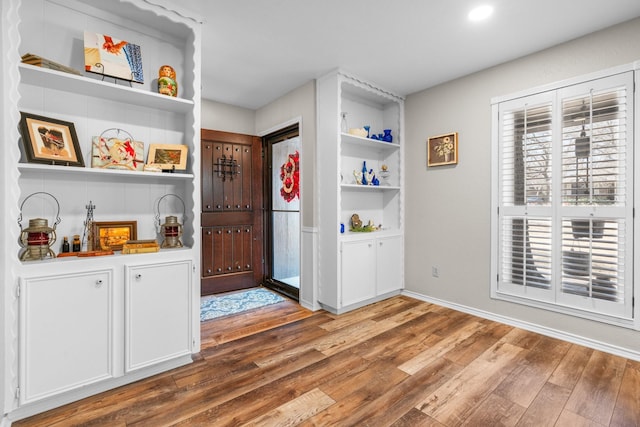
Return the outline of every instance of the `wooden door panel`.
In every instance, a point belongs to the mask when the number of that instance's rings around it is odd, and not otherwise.
[[[203,184],[201,224],[203,228],[201,294],[205,295],[256,286],[260,284],[263,276],[262,263],[262,175],[261,142],[259,137],[203,129],[201,134],[203,154],[202,170]]]

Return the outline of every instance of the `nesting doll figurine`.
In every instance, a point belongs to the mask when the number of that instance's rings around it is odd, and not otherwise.
[[[176,80],[176,75],[175,71],[171,66],[167,65],[162,65],[159,70],[158,85],[158,93],[176,97],[178,92],[178,88]]]

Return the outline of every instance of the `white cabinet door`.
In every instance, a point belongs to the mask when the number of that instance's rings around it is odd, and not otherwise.
[[[402,256],[403,252],[403,241],[401,236],[387,237],[376,239],[377,259],[377,295],[381,295],[390,292],[402,289],[403,285],[403,271],[404,269]]]
[[[131,266],[126,266],[125,303],[125,370],[129,372],[191,353],[191,351],[192,269],[190,260],[157,264],[150,264]]]
[[[341,303],[339,304],[341,308],[375,297],[376,293],[376,249],[374,244],[374,240],[366,240],[362,241],[351,241],[342,243],[341,272]]]
[[[24,404],[114,377],[114,336],[113,325],[114,315],[112,270],[105,270],[61,275],[21,278],[20,298],[20,404]]]

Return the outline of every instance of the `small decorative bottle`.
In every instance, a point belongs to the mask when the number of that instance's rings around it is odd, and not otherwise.
[[[66,253],[70,252],[70,246],[67,235],[66,237],[65,235],[63,239],[62,249],[62,253]]]
[[[362,185],[367,185],[368,183],[366,178],[367,176],[367,170],[366,161],[363,161],[362,174]]]
[[[81,248],[80,236],[78,235],[74,235],[72,248],[73,252],[80,252]]]

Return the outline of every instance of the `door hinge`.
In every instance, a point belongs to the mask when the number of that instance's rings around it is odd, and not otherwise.
[[[18,386],[16,389],[15,398],[18,399],[20,398],[20,389]]]
[[[20,284],[18,284],[16,288],[16,298],[20,298],[21,288]]]
[[[496,282],[499,283],[499,274],[497,274],[496,277]]]

